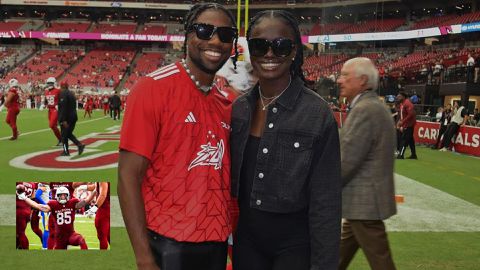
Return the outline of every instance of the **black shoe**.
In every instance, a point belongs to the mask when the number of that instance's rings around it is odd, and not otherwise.
[[[71,155],[67,152],[63,152],[59,155],[62,156],[69,156]]]
[[[436,146],[432,146],[431,149],[436,150],[439,148]]]
[[[413,159],[417,160],[418,159],[416,155],[412,155],[407,158],[408,159]]]
[[[397,159],[404,159],[404,156],[399,155],[398,157],[397,155]]]
[[[78,146],[78,155],[81,155],[84,151],[85,145],[82,144]]]

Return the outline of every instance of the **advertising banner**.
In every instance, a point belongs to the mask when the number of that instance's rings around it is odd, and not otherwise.
[[[476,127],[466,126],[462,126],[459,130],[456,137],[452,139],[453,145],[456,152],[469,154],[471,155],[480,156],[480,128]],[[415,142],[418,143],[429,144],[433,145],[436,141],[440,125],[439,123],[421,121],[417,121],[414,132]]]

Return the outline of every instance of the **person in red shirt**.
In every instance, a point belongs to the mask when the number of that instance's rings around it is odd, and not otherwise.
[[[87,95],[85,99],[84,108],[85,108],[84,119],[88,113],[89,118],[91,118],[91,116],[93,109],[93,98],[89,95]]]
[[[77,198],[74,197],[70,199],[70,191],[65,187],[59,187],[56,192],[55,200],[50,200],[47,205],[39,204],[28,198],[22,193],[17,196],[18,200],[23,200],[30,206],[44,212],[51,212],[51,216],[54,217],[56,229],[55,232],[55,244],[54,249],[67,249],[67,245],[79,246],[83,249],[88,249],[84,237],[74,231],[75,210],[83,207],[89,203],[97,193],[94,190],[86,199],[81,201]]]
[[[214,82],[215,74],[229,58],[232,47],[238,37],[234,18],[228,10],[218,4],[201,3],[194,5],[187,15],[185,27],[186,33],[185,45],[186,59],[163,67],[140,79],[130,93],[120,136],[119,175],[118,196],[123,216],[136,258],[137,267],[141,269],[183,270],[196,269],[225,270],[227,254],[227,239],[231,232],[230,215],[227,208],[230,202],[230,154],[229,143],[231,103],[217,88]]]
[[[17,198],[16,201],[16,249],[29,249],[29,242],[25,232],[27,225],[30,220],[31,207],[24,201]],[[25,196],[30,198],[34,196],[36,187],[36,184],[32,182],[17,182],[17,191],[17,195],[22,194]],[[22,191],[20,192],[18,191],[21,187]]]
[[[109,97],[106,93],[105,91],[105,93],[102,97],[102,102],[103,106],[104,116],[106,116],[109,111]]]
[[[62,144],[60,132],[58,128],[58,102],[60,93],[60,89],[55,87],[56,79],[53,77],[49,77],[46,81],[45,100],[45,104],[48,109],[49,126],[52,130],[58,141],[57,146],[59,146]]]
[[[50,182],[49,185],[50,185],[51,195],[52,198],[56,198],[56,194],[58,189],[62,187],[68,188],[67,189],[71,195],[72,198],[74,193],[75,188],[79,187],[86,183],[80,182]],[[47,245],[48,249],[53,249],[55,244],[55,238],[56,232],[55,234],[56,229],[54,216],[50,214],[48,222],[49,232],[49,237],[47,241]]]
[[[16,140],[19,134],[16,123],[18,114],[20,113],[20,101],[18,83],[17,79],[11,79],[9,82],[9,90],[4,104],[7,109],[6,123],[11,127],[13,135],[9,140]]]
[[[97,232],[97,236],[99,240],[100,244],[100,249],[107,249],[109,245],[110,241],[110,195],[109,182],[96,182],[95,185],[98,191],[98,195],[96,199],[96,204],[87,211],[85,215],[95,215],[95,225]]]
[[[406,93],[400,92],[397,96],[397,100],[399,103],[399,120],[396,125],[397,129],[401,132],[400,147],[400,151],[396,159],[404,159],[404,155],[407,145],[410,147],[411,152],[411,156],[408,157],[408,159],[417,159],[414,137],[413,133],[416,122],[416,114],[413,103],[408,99]]]

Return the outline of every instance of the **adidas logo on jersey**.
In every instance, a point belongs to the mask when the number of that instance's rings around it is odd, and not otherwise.
[[[185,120],[186,123],[195,123],[197,122],[192,112],[190,112]]]
[[[175,63],[168,65],[161,68],[147,75],[148,77],[152,77],[154,80],[158,80],[172,75],[180,72],[180,71],[176,65]]]

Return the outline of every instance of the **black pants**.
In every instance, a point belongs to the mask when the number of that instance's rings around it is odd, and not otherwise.
[[[110,117],[113,118],[113,106],[109,106]]]
[[[169,238],[164,237],[149,230],[149,243],[155,258],[157,264],[161,270],[196,270],[200,269],[211,270],[225,270],[227,259],[227,242],[207,242],[199,243],[179,242]]]
[[[81,144],[74,135],[73,132],[74,128],[75,130],[76,121],[72,122],[68,122],[68,128],[64,128],[63,125],[59,125],[61,126],[61,135],[63,146],[64,153],[69,153],[69,146],[68,140],[70,139],[74,144],[78,146],[81,145]]]
[[[121,112],[120,107],[113,107],[113,116],[114,114],[113,118],[114,120],[119,119],[120,119],[120,116]]]
[[[439,145],[441,138],[441,136],[445,133],[447,129],[447,125],[441,125],[439,130],[439,134],[438,134],[436,142],[434,146],[436,148],[440,148],[440,143]]]
[[[413,137],[414,128],[412,127],[408,127],[403,130],[401,138],[401,146],[399,156],[402,156],[403,158],[407,145],[410,147],[411,153],[412,156],[416,156],[416,151],[415,146],[414,135]]]
[[[445,134],[443,140],[443,147],[447,148],[450,146],[452,138],[455,136],[458,131],[460,126],[456,123],[455,122],[451,122],[447,127],[447,129],[445,132]]]
[[[242,234],[242,232],[238,232],[233,248],[233,270],[240,270],[310,270],[310,246],[308,245],[277,247],[272,242],[259,244],[248,236]]]

